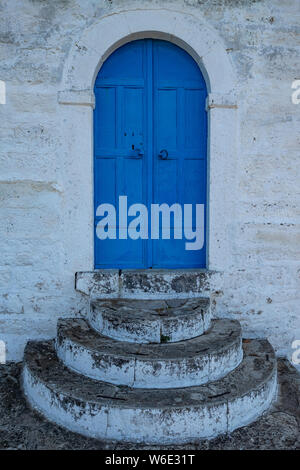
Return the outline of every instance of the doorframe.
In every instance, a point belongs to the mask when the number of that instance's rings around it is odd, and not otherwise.
[[[75,38],[64,68],[62,81],[58,97],[63,166],[64,210],[63,220],[65,237],[65,268],[73,276],[75,271],[94,271],[94,213],[93,156],[93,133],[94,83],[101,65],[112,52],[126,43],[138,39],[152,38],[169,41],[186,50],[196,61],[206,81],[208,94],[207,102],[208,120],[207,165],[208,169],[207,186],[208,190],[207,199],[208,210],[207,225],[207,269],[223,272],[231,266],[232,227],[234,222],[237,151],[238,119],[236,92],[236,79],[233,67],[223,44],[217,34],[198,12],[187,8],[183,11],[157,8],[145,8],[137,10],[115,11],[111,14],[97,18],[96,22],[83,31],[80,38]]]

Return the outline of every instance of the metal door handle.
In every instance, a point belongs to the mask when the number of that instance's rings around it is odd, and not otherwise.
[[[135,151],[135,158],[141,158],[144,156],[144,152],[145,153],[143,148],[136,148]]]
[[[168,151],[166,149],[162,149],[159,154],[158,157],[161,159],[166,160],[168,157]]]

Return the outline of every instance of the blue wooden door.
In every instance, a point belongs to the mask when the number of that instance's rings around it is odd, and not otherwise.
[[[206,239],[201,250],[187,249],[183,228],[181,240],[173,237],[177,221],[171,211],[170,222],[170,239],[163,239],[161,225],[154,239],[151,235],[151,204],[179,204],[182,208],[182,223],[184,219],[184,209],[186,204],[193,208],[193,223],[186,229],[195,230],[196,221],[195,204],[203,204],[206,212],[207,148],[207,117],[205,109],[206,87],[204,79],[196,62],[182,49],[166,41],[146,39],[131,42],[116,50],[104,63],[95,81],[94,143],[95,228],[107,213],[96,211],[100,205],[111,204],[116,210],[115,225],[110,232],[116,234],[116,238],[99,239],[95,229],[95,268],[200,268],[206,266]],[[128,215],[128,208],[134,204],[144,204],[148,210],[148,238],[132,239],[128,234],[128,225],[135,217]],[[120,209],[120,195],[122,202]]]

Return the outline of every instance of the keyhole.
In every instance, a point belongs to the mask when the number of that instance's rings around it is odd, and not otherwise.
[[[134,150],[134,148],[135,148],[133,144],[132,145],[132,150]]]

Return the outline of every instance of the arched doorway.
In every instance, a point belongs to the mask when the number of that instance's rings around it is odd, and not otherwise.
[[[206,268],[206,232],[205,228],[207,189],[207,115],[205,107],[207,91],[203,76],[196,62],[188,53],[176,45],[163,40],[153,39],[144,39],[129,42],[113,52],[104,63],[97,76],[94,87],[96,103],[94,114],[94,191],[95,213],[95,268],[164,268],[168,269],[185,268]],[[164,217],[161,211],[158,215],[159,227],[155,232],[152,205],[163,205],[167,210]],[[197,229],[201,230],[204,239],[197,245]],[[137,224],[138,218],[144,222],[143,229]],[[147,213],[141,214],[141,204],[146,208]],[[96,230],[102,220],[102,232]]]

